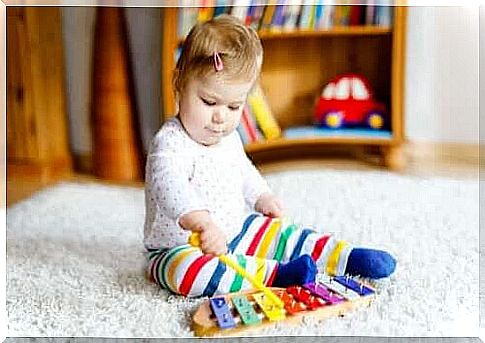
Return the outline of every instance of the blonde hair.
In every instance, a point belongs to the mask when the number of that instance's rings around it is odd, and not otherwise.
[[[181,92],[187,84],[187,82],[195,77],[203,77],[216,73],[214,55],[217,51],[223,63],[223,70],[216,72],[225,79],[248,81],[255,80],[259,74],[262,65],[263,51],[259,37],[254,30],[244,25],[242,21],[230,15],[222,14],[208,21],[196,24],[191,30],[185,40],[180,57],[173,74],[173,84],[175,92]]]

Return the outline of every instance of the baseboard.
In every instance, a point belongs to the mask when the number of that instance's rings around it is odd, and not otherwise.
[[[454,143],[445,143],[423,142],[407,142],[404,146],[404,150],[409,162],[433,162],[457,164],[479,165],[480,155],[480,144]]]
[[[7,179],[14,178],[29,180],[33,180],[44,184],[59,180],[68,177],[72,172],[72,161],[68,158],[58,158],[58,159],[47,161],[37,161],[27,160],[23,161],[15,160],[7,160]]]

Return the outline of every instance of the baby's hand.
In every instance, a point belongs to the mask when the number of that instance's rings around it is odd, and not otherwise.
[[[262,194],[257,201],[255,205],[255,210],[267,216],[274,217],[283,217],[283,207],[280,201],[276,196],[271,193],[267,192]]]
[[[217,255],[225,254],[227,251],[227,239],[224,233],[217,226],[213,221],[207,211],[194,211],[186,214],[180,218],[180,225],[185,229],[200,233],[200,247],[203,253]]]

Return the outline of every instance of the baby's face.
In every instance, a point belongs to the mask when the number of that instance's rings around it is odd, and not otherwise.
[[[254,82],[229,82],[216,77],[216,75],[211,75],[206,77],[190,80],[180,95],[179,112],[181,122],[191,138],[201,144],[206,145],[212,145],[218,143],[223,137],[228,135],[234,131],[238,125],[247,96]]]

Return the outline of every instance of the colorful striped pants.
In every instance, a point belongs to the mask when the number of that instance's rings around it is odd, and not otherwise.
[[[310,255],[316,263],[319,272],[324,272],[330,275],[344,275],[347,259],[352,247],[344,241],[339,241],[329,234],[320,233],[310,229],[297,227],[294,223],[286,226],[283,219],[266,217],[260,214],[252,214],[245,220],[241,232],[228,244],[228,256],[238,263],[250,273],[267,286],[271,285],[279,263],[285,263],[305,254]],[[175,293],[190,297],[209,296],[252,289],[252,285],[238,274],[231,268],[219,261],[217,257],[202,254],[199,248],[193,247],[187,244],[169,249],[162,249],[149,252],[148,274],[158,285]]]

